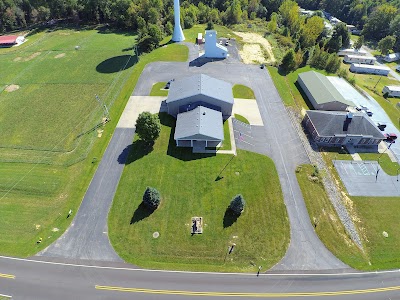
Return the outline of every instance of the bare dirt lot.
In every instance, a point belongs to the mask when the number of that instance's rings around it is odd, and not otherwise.
[[[259,34],[255,33],[235,32],[233,33],[237,35],[242,38],[245,44],[240,52],[240,56],[242,57],[244,63],[248,64],[251,63],[272,63],[276,61],[270,43],[264,37]],[[268,54],[268,58],[265,58],[264,51]]]
[[[55,58],[61,58],[65,56],[67,54],[63,53],[61,53],[57,55],[56,54]]]

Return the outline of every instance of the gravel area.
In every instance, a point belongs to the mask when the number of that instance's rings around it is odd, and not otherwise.
[[[307,136],[303,130],[302,125],[301,127],[302,116],[293,109],[287,107],[287,110],[292,122],[299,134],[301,140],[308,156],[312,164],[317,166],[319,170],[327,170],[324,177],[322,175],[322,181],[329,198],[335,209],[341,221],[344,226],[350,237],[359,248],[363,249],[361,240],[359,235],[350,215],[347,210],[342,200],[341,194],[337,187],[331,174],[321,154],[318,150],[317,145],[310,139]]]

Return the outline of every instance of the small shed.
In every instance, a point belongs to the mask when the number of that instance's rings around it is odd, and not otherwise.
[[[400,86],[385,86],[383,89],[383,94],[388,96],[391,97],[400,97]]]
[[[353,48],[348,48],[350,49],[341,49],[338,53],[339,56],[352,55],[363,56],[367,56],[368,53],[364,50],[361,49],[357,50]]]
[[[14,35],[9,35],[5,36],[0,36],[0,46],[7,47],[9,47],[14,45],[18,42],[17,41],[18,36]]]
[[[354,73],[360,73],[371,74],[387,76],[390,72],[391,69],[389,67],[376,65],[360,64],[356,63],[352,63],[352,65],[350,67],[350,71]]]
[[[224,140],[223,125],[223,121],[221,112],[201,106],[198,107],[190,111],[178,114],[175,129],[174,138],[178,147],[190,147],[204,149],[207,147],[216,147],[220,142]]]
[[[385,60],[387,62],[391,62],[395,61],[400,60],[400,54],[399,52],[397,53],[392,53],[387,55],[382,59]]]
[[[376,60],[376,58],[375,57],[358,55],[352,55],[348,54],[347,56],[346,54],[343,60],[343,61],[347,63],[354,63],[367,64],[371,65],[375,64]]]
[[[198,33],[197,38],[197,44],[199,44],[199,45],[204,43],[204,41],[202,33]]]

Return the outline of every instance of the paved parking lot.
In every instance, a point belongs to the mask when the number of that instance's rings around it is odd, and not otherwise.
[[[361,161],[334,160],[334,165],[350,196],[385,197],[396,196],[400,196],[400,182],[397,176],[389,176],[381,169],[376,161]]]

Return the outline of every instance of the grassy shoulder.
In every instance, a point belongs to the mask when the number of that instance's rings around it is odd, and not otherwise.
[[[103,129],[102,137],[97,139],[97,132],[91,132],[90,141],[87,145],[87,152],[76,162],[72,161],[70,165],[53,165],[49,163],[44,163],[47,156],[52,154],[47,151],[44,157],[43,152],[30,150],[32,163],[4,162],[0,163],[1,176],[0,193],[0,251],[1,255],[20,256],[30,256],[45,248],[57,239],[69,226],[72,218],[66,219],[69,208],[75,213],[78,208],[97,167],[99,160],[102,156],[111,138],[116,125],[144,67],[150,62],[160,60],[186,61],[188,57],[188,48],[182,45],[172,44],[166,47],[157,49],[151,53],[142,55],[139,60],[131,69],[127,70],[127,76],[113,82],[114,86],[109,86],[110,96],[110,114],[111,120]],[[75,39],[71,43],[76,46],[76,37],[80,34],[62,36],[63,31],[56,33],[61,36],[55,40],[42,38],[42,44],[32,44],[29,50],[38,51],[32,47],[43,47],[39,49],[58,47],[57,43],[64,42],[70,37]],[[93,37],[91,32],[84,34],[87,48],[92,47],[96,48],[101,41]],[[70,90],[59,90],[57,94],[62,97],[70,95]],[[117,40],[121,37],[111,34],[109,38]],[[28,151],[23,149],[14,149],[13,153]],[[39,237],[43,237],[43,243],[35,244]],[[67,101],[62,105],[66,106],[74,104]],[[15,110],[21,103],[14,102]],[[76,65],[82,66],[82,61],[76,61]],[[53,122],[60,123],[57,118],[52,118]],[[109,55],[114,55],[112,51],[107,50]],[[5,156],[0,153],[0,157],[3,161]],[[125,36],[128,41],[132,42],[129,36]],[[30,66],[30,73],[35,70]],[[77,78],[78,82],[85,79]],[[15,159],[21,159],[16,154]],[[37,91],[39,96],[44,96]],[[38,132],[43,133],[43,129]],[[13,71],[22,71],[18,69]]]
[[[244,85],[237,84],[233,86],[233,94],[234,98],[251,99],[255,99],[255,97],[254,93],[252,89]]]
[[[341,260],[352,267],[359,269],[365,269],[368,265],[368,261],[361,251],[352,241],[349,237],[326,193],[323,185],[318,178],[313,178],[314,167],[311,165],[302,165],[296,170],[296,174],[310,217],[310,221],[313,225],[318,236],[328,249]]]
[[[145,151],[140,140],[135,140],[114,199],[108,222],[110,239],[116,251],[125,260],[143,267],[167,269],[209,271],[231,271],[242,272],[255,271],[259,265],[269,268],[279,261],[286,251],[289,241],[289,224],[277,172],[271,159],[257,154],[239,150],[237,156],[219,155],[193,154],[189,148],[176,148],[173,138],[174,119],[161,113],[162,127],[161,135],[151,151]],[[147,186],[156,187],[160,192],[163,200],[160,206],[152,215],[142,210],[140,205],[143,193]],[[225,213],[231,200],[238,193],[242,194],[246,201],[245,212],[236,220]],[[190,219],[195,216],[202,216],[204,220],[204,234],[190,236]],[[236,244],[235,250],[228,256],[227,249],[232,243]],[[157,231],[161,234],[156,240],[152,234]]]
[[[150,92],[150,96],[168,96],[168,90],[164,89],[166,85],[166,82],[158,82],[153,85],[151,90]]]
[[[239,114],[234,114],[234,118],[237,119],[237,120],[242,122],[246,124],[250,124],[250,122],[243,116]]]

